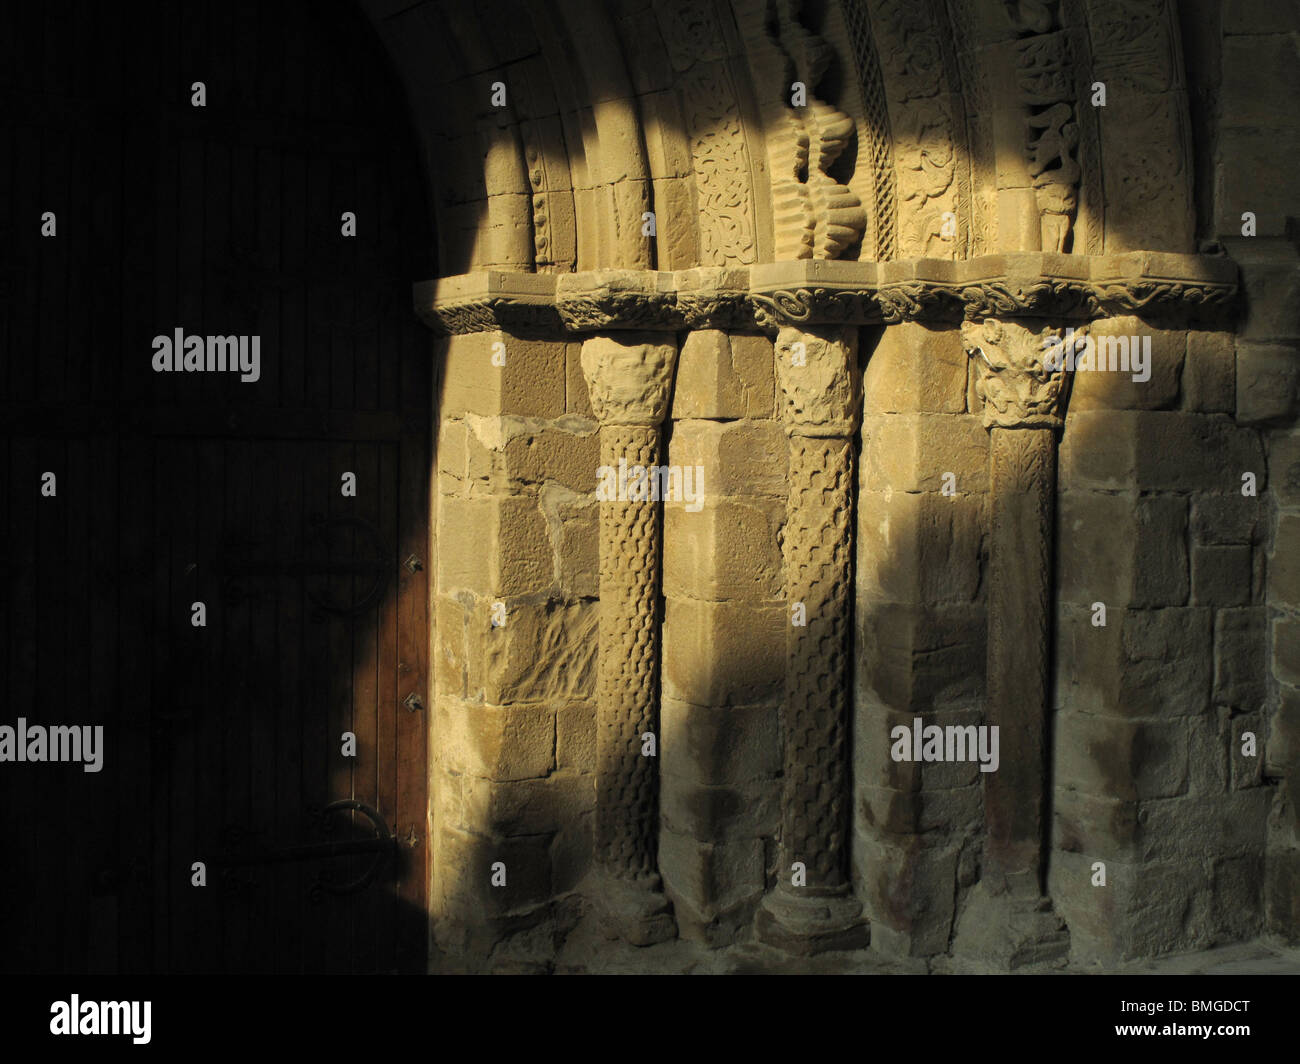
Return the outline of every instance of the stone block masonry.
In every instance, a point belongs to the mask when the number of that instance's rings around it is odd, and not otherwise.
[[[1269,933],[1295,937],[1300,597],[1300,452],[1294,444],[1296,320],[1284,307],[1297,277],[1284,204],[1268,203],[1259,130],[1276,116],[1245,92],[1251,48],[1276,67],[1285,27],[1248,42],[1228,16],[1208,30],[1157,4],[1140,16],[1111,5],[925,5],[902,22],[894,0],[833,4],[823,13],[655,1],[646,12],[593,17],[579,34],[605,53],[634,31],[636,62],[602,66],[596,100],[567,83],[518,105],[519,158],[508,152],[509,115],[492,136],[491,183],[457,172],[453,215],[487,196],[488,232],[445,237],[466,270],[420,289],[420,307],[446,337],[438,479],[440,536],[435,651],[445,748],[439,756],[448,854],[507,852],[527,865],[516,893],[477,911],[449,880],[439,921],[493,921],[498,943],[531,921],[564,939],[573,898],[627,943],[677,939],[722,952],[758,939],[792,955],[864,944],[880,955],[1002,970],[1100,966]],[[697,498],[597,492],[597,470],[632,452],[646,470],[699,470]],[[986,738],[986,757],[892,757],[898,733]],[[510,86],[529,86],[567,51],[548,29],[504,64]],[[1203,113],[1216,68],[1233,103],[1220,116]],[[772,88],[792,69],[801,76],[802,102]],[[531,227],[535,254],[501,268]],[[456,83],[471,94],[488,57]],[[507,625],[483,620],[500,601]]]

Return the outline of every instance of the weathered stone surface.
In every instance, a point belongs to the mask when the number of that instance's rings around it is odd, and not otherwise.
[[[854,746],[853,777],[857,786],[892,792],[917,792],[920,788],[924,764],[913,761],[894,761],[890,754],[892,730],[897,726],[910,730],[918,713],[907,709],[895,709],[868,698],[855,698],[853,726]],[[922,715],[925,723],[934,723],[932,711]]]
[[[1102,797],[1132,800],[1143,798],[1173,797],[1186,791],[1188,776],[1188,755],[1185,723],[1181,721],[1132,721],[1073,712],[1057,714],[1054,739],[1055,763],[1053,777],[1057,784]]]
[[[664,661],[663,692],[666,697],[702,706],[742,705],[757,702],[779,691],[784,671],[785,626],[789,623],[789,610],[781,604],[755,605],[724,602],[708,602],[669,598],[665,604],[664,641],[675,649]]]
[[[764,889],[763,840],[756,838],[740,838],[724,842],[706,843],[667,829],[660,833],[659,850],[665,890],[675,903],[681,898],[698,912],[717,912],[741,903],[755,903]]]
[[[1295,766],[1300,765],[1300,688],[1288,682],[1279,684],[1278,703],[1269,722],[1269,735],[1264,748],[1263,769],[1265,774],[1272,777],[1293,775]],[[1300,644],[1292,643],[1293,648],[1297,653],[1297,660],[1300,660]],[[1293,624],[1291,639],[1300,638]]]
[[[1203,606],[1245,606],[1251,603],[1253,576],[1253,551],[1246,545],[1222,546],[1197,546],[1193,547],[1191,554],[1192,587],[1191,604]]]
[[[1197,542],[1209,544],[1257,544],[1262,541],[1266,517],[1259,498],[1243,496],[1237,491],[1222,495],[1193,496],[1191,512],[1191,532]]]
[[[494,839],[464,832],[445,825],[438,829],[436,855],[439,871],[435,879],[435,911],[454,920],[478,921],[484,918],[523,912],[546,903],[552,895],[551,862],[549,852],[550,835]],[[492,865],[500,861],[506,865],[506,884],[500,887],[491,887]]]
[[[574,425],[575,431],[518,432],[507,439],[495,438],[492,442],[499,445],[497,467],[501,479],[497,488],[501,491],[516,491],[548,481],[553,481],[581,493],[593,493],[596,486],[599,461],[599,440],[596,423],[591,422],[585,426]],[[471,419],[470,430],[479,433],[479,426]]]
[[[458,819],[451,822],[467,831],[510,837],[552,834],[559,825],[572,823],[579,817],[589,814],[595,806],[596,792],[591,774],[553,774],[545,778],[514,781],[499,781],[467,776],[460,778]]]
[[[1280,683],[1300,686],[1300,620],[1292,616],[1279,616],[1272,621],[1271,653],[1273,674]]]
[[[1270,18],[1259,11],[1260,20],[1249,30],[1251,37],[1224,36],[1222,63],[1223,79],[1222,88],[1223,102],[1235,126],[1268,128],[1286,125],[1276,104],[1277,99],[1293,99],[1300,95],[1300,75],[1296,68],[1297,49],[1294,38],[1284,32],[1271,35],[1263,27],[1272,21],[1285,21],[1288,17],[1283,13],[1289,5],[1282,4],[1278,16]],[[1227,17],[1230,26],[1242,17],[1242,13]]]
[[[1239,711],[1248,712],[1260,709],[1267,695],[1266,611],[1262,606],[1217,610],[1215,621],[1214,656],[1215,670],[1213,695],[1216,703],[1232,706]]]
[[[443,591],[462,589],[487,593],[494,591],[490,551],[469,549],[468,544],[489,542],[497,523],[498,505],[489,498],[476,499],[444,498],[439,501],[438,510],[442,539],[448,541],[446,549],[439,549],[437,580],[439,589]]]
[[[666,772],[662,777],[660,814],[663,829],[696,839],[724,842],[729,840],[769,837],[776,835],[780,820],[780,786],[777,780],[762,780],[745,783],[710,784],[697,782]]]
[[[1216,706],[1204,718],[1186,718],[1189,779],[1188,793],[1195,796],[1224,794],[1231,786],[1234,759],[1237,755],[1231,747],[1234,728],[1230,707]]]
[[[869,599],[858,608],[857,668],[858,699],[879,703],[901,711],[923,711],[938,705],[971,698],[982,691],[986,649],[986,629],[983,608],[971,606],[936,607],[878,602]]]
[[[467,630],[470,649],[469,694],[496,705],[530,702],[548,702],[589,697],[594,693],[598,608],[591,602],[564,603],[549,599],[539,603],[506,601],[506,624],[496,627],[491,624],[491,613],[470,619]],[[475,654],[476,640],[481,640],[482,654]]]
[[[1269,451],[1268,458],[1272,493],[1280,506],[1288,508],[1300,508],[1300,431],[1272,434],[1269,440]]]
[[[1091,713],[1132,718],[1194,716],[1206,712],[1211,696],[1213,611],[1203,608],[1177,608],[1146,610],[1108,610],[1106,627],[1093,627],[1093,612],[1085,607],[1065,607],[1058,610],[1057,704]]]
[[[1237,344],[1236,417],[1240,424],[1253,424],[1286,419],[1295,411],[1300,393],[1300,350],[1295,345],[1269,344],[1242,341]]]
[[[1059,851],[1084,854],[1093,859],[1139,863],[1198,860],[1215,856],[1242,856],[1261,851],[1271,795],[1265,788],[1239,789],[1225,796],[1158,798],[1136,802],[1092,796],[1080,791],[1056,789],[1054,844]]]
[[[1258,786],[1262,783],[1265,746],[1263,722],[1264,716],[1262,712],[1233,717],[1231,723],[1231,734],[1229,751],[1231,771],[1231,785],[1234,790]],[[1245,737],[1248,733],[1254,736],[1255,753],[1251,754],[1246,753]]]
[[[449,771],[496,780],[519,780],[545,776],[555,768],[555,713],[546,706],[496,706],[440,697],[435,705],[434,724],[440,737],[438,755]]]
[[[546,520],[535,498],[493,496],[475,499],[442,497],[439,508],[443,531],[438,550],[438,587],[445,592],[466,589],[499,597],[531,594],[552,587],[555,577],[555,565]]]
[[[729,335],[721,330],[698,330],[688,334],[682,347],[671,415],[674,420],[709,419],[771,418],[774,412],[774,358],[771,341],[764,336]]]
[[[865,417],[862,429],[861,482],[864,491],[940,492],[946,487],[958,494],[984,493],[988,491],[988,434],[977,417],[969,415],[931,415],[899,414]]]
[[[589,498],[553,484],[546,484],[539,494],[539,503],[552,544],[553,555],[558,571],[556,575],[561,596],[569,600],[598,597],[599,591],[599,504]]]
[[[1282,936],[1288,943],[1300,942],[1300,896],[1300,850],[1271,851],[1266,858],[1264,896],[1266,900],[1265,922],[1268,932]]]
[[[1235,340],[1232,333],[1194,330],[1187,333],[1187,345],[1182,380],[1183,406],[1189,411],[1205,413],[1223,413],[1232,414],[1236,412],[1236,355]]]
[[[596,713],[594,703],[590,701],[574,701],[561,706],[556,711],[556,738],[555,757],[557,769],[593,773],[596,763],[595,745],[596,741]]]
[[[1120,607],[1147,607],[1183,605],[1188,596],[1187,501],[1182,497],[1071,491],[1058,496],[1058,523],[1057,578],[1061,601],[1090,607],[1095,601],[1104,603],[1108,611]]]
[[[978,496],[946,497],[934,492],[925,494],[862,492],[858,499],[858,544],[857,583],[859,596],[901,603],[970,603],[979,593],[984,555],[984,500]]]
[[[505,414],[540,417],[558,417],[565,412],[566,343],[556,341],[524,340],[505,332],[482,332],[449,337],[446,342],[439,408],[446,418],[468,413],[483,415]],[[504,351],[504,366],[493,365],[492,358]]]
[[[445,476],[444,493],[479,498],[493,495],[534,494],[546,482],[562,485],[574,491],[590,494],[595,490],[599,448],[596,422],[573,414],[553,421],[509,415],[487,416],[471,414],[443,426],[439,465]]]
[[[1225,35],[1248,35],[1245,52],[1247,56],[1259,54],[1251,49],[1252,42],[1248,38],[1260,34],[1285,34],[1300,31],[1300,9],[1292,4],[1279,5],[1266,0],[1241,0],[1243,2],[1223,11],[1222,28]],[[1279,57],[1275,61],[1283,63],[1292,62],[1284,48],[1273,54]]]
[[[1188,336],[1182,331],[1157,329],[1133,315],[1122,315],[1091,322],[1089,333],[1094,345],[1094,355],[1074,370],[1069,400],[1070,410],[1162,409],[1177,406]]]
[[[1300,333],[1300,276],[1295,249],[1289,240],[1266,241],[1259,237],[1238,241],[1232,252],[1239,255],[1247,312],[1238,341],[1271,342],[1293,341]],[[1270,172],[1272,162],[1280,153],[1300,147],[1300,136],[1295,131],[1227,130],[1221,143],[1224,150],[1241,153],[1230,168],[1222,168],[1222,179],[1252,198],[1234,201],[1254,205],[1281,201],[1281,183],[1290,183],[1296,195],[1300,195],[1300,179],[1295,174]],[[1254,207],[1260,232],[1280,237],[1285,233],[1282,212],[1265,208]],[[1241,219],[1236,214],[1221,231],[1235,235],[1240,231]]]
[[[590,872],[593,862],[593,814],[583,814],[562,823],[559,830],[552,838],[550,850],[553,892],[560,893],[575,890]],[[595,790],[593,784],[592,789],[593,801]]]
[[[961,414],[967,412],[965,398],[967,358],[959,337],[951,328],[928,326],[920,323],[906,322],[884,328],[863,371],[864,415],[919,412]]]
[[[1060,487],[1065,490],[1091,489],[1124,490],[1240,492],[1243,472],[1255,472],[1259,492],[1265,489],[1266,472],[1262,448],[1257,432],[1236,427],[1228,417],[1170,412],[1072,410],[1068,417],[1060,452]]]
[[[567,413],[594,418],[588,387],[581,363],[581,343],[566,343],[566,378],[565,409]]]
[[[675,465],[703,466],[704,506],[716,497],[766,495],[783,498],[786,492],[788,465],[787,444],[779,422],[746,420],[724,423],[700,420],[679,422],[674,425],[669,451],[669,463]]]
[[[928,847],[918,839],[904,843],[883,842],[859,833],[853,851],[860,894],[872,925],[872,948],[887,956],[929,956],[946,950],[954,918],[954,883],[959,856],[959,846]]]
[[[660,767],[664,773],[705,784],[739,783],[775,778],[780,769],[779,712],[775,704],[716,706],[699,706],[666,697],[661,706]]]
[[[1277,606],[1294,608],[1300,604],[1300,515],[1282,514],[1277,517],[1272,550],[1269,556],[1269,571],[1268,596],[1270,603]]]
[[[463,698],[467,696],[467,682],[469,665],[466,632],[468,617],[478,609],[456,598],[440,595],[435,597],[433,604],[434,625],[438,635],[431,662],[437,691],[441,694]]]
[[[1210,937],[1213,927],[1210,911],[1211,883],[1208,869],[1199,863],[1136,864],[1113,860],[1106,861],[1106,887],[1092,886],[1093,855],[1057,853],[1052,864],[1048,887],[1071,932],[1071,961],[1077,965],[1118,964],[1135,958],[1186,950]]]
[[[696,513],[677,505],[665,507],[664,552],[664,593],[671,597],[685,597],[715,601],[733,599],[760,601],[779,597],[782,590],[782,568],[778,533],[785,520],[784,508],[779,501],[760,497],[752,500],[716,498]]]
[[[968,785],[955,788],[933,788],[915,792],[873,787],[858,787],[857,792],[857,814],[863,831],[875,837],[919,835],[932,831],[957,836],[978,834],[983,824],[982,794],[978,786]]]

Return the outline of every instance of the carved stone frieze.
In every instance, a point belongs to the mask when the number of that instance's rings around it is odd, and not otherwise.
[[[1077,207],[1080,170],[1077,158],[1079,127],[1075,118],[1073,68],[1068,36],[1060,31],[1029,37],[1016,43],[1016,81],[1021,94],[1021,103],[1027,110],[1026,120],[1029,132],[1027,159],[1040,218],[1042,251],[1063,253],[1069,241]]]
[[[929,259],[888,263],[799,261],[733,268],[702,268],[673,272],[610,270],[558,275],[483,273],[415,286],[416,310],[438,331],[452,333],[531,327],[573,334],[627,330],[674,332],[688,329],[757,327],[775,333],[782,325],[895,323],[905,321],[951,321],[1024,317],[1082,320],[1164,308],[1205,315],[1226,315],[1234,309],[1237,291],[1236,266],[1226,258],[1137,252],[1110,256],[1065,256],[1041,253],[995,255],[956,262]]]
[[[656,0],[654,7],[674,69],[678,72],[675,82],[690,149],[698,203],[701,262],[707,265],[747,264],[757,259],[752,171],[734,83],[727,68],[723,34],[712,5],[694,0]]]
[[[957,257],[957,242],[944,235],[944,213],[965,216],[958,201],[959,122],[952,112],[952,88],[944,60],[943,29],[930,0],[869,0],[893,134],[897,187],[897,239],[899,256]]]

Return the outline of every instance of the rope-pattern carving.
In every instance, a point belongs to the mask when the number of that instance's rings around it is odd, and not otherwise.
[[[655,868],[656,781],[653,758],[641,756],[641,735],[656,730],[657,692],[660,507],[652,502],[613,500],[600,503],[600,650],[598,672],[599,705],[597,748],[599,798],[596,813],[597,856],[611,873],[621,878],[636,879],[652,875]],[[623,458],[629,468],[655,466],[659,456],[659,429],[653,426],[605,425],[601,430],[602,464],[615,468]]]
[[[851,494],[853,458],[849,439],[792,436],[789,441],[790,496],[783,547],[788,602],[805,604],[807,625],[789,628],[784,706],[786,743],[783,846],[791,861],[803,861],[808,868],[808,891],[839,890],[846,884],[844,861],[847,819],[846,700],[845,678],[847,658]]]

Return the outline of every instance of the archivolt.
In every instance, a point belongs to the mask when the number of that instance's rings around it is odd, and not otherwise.
[[[491,269],[548,272],[619,268],[668,270],[803,258],[959,259],[1001,251],[1115,252],[1133,249],[1190,251],[1193,243],[1189,128],[1177,28],[1167,0],[780,0],[644,0],[612,5],[600,0],[432,0],[394,10],[393,0],[363,0],[404,81],[432,183],[443,276]],[[1105,84],[1106,106],[1093,106],[1098,82]]]

